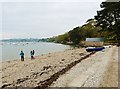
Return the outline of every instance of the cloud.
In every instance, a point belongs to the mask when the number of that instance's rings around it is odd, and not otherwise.
[[[87,19],[93,18],[96,13],[97,9],[99,9],[99,6],[100,2],[72,2],[72,0],[70,0],[70,2],[67,1],[69,0],[64,0],[66,1],[62,2],[63,0],[59,2],[20,2],[7,2],[3,3],[3,26],[3,32],[6,33],[12,33],[12,36],[8,35],[3,36],[8,38],[8,36],[11,37],[16,37],[20,38],[21,37],[23,38],[35,37],[39,38],[44,37],[48,37],[56,35],[61,34],[70,30],[74,27],[77,26],[79,26],[85,23]]]
[[[15,34],[9,33],[0,33],[1,40],[2,39],[6,39],[4,38],[9,39],[11,36],[11,38],[16,36],[13,35]]]
[[[106,0],[1,0],[1,2],[99,2],[104,1]],[[115,0],[113,0],[113,1],[114,1]]]

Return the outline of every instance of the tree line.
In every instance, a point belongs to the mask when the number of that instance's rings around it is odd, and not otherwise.
[[[79,44],[87,38],[100,37],[104,37],[106,41],[111,42],[118,42],[119,44],[120,40],[120,1],[118,2],[109,2],[105,1],[107,2],[102,2],[100,5],[100,7],[103,9],[99,11],[97,11],[97,15],[92,19],[87,20],[85,24],[81,26],[76,27],[71,30],[70,31],[65,33],[48,39],[48,41],[53,42],[61,43],[66,44]]]

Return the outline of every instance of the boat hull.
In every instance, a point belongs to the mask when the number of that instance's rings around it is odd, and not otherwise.
[[[96,48],[87,48],[86,50],[87,52],[98,51],[102,51],[102,50],[106,48],[104,47],[98,47]]]

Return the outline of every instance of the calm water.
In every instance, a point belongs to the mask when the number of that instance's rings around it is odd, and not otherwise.
[[[35,50],[35,56],[38,56],[39,55],[48,53],[53,52],[62,51],[71,47],[67,45],[58,44],[54,43],[39,42],[23,42],[25,43],[21,42],[17,43],[19,42],[12,43],[12,42],[10,43],[6,42],[1,44],[0,45],[2,48],[2,61],[6,61],[11,60],[20,59],[20,55],[19,55],[21,50],[23,50],[25,54],[26,59],[27,58],[30,58],[30,52],[31,50]]]

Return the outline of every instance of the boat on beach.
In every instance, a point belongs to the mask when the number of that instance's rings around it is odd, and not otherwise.
[[[106,48],[104,47],[87,47],[86,50],[88,52],[97,51],[101,51]]]

